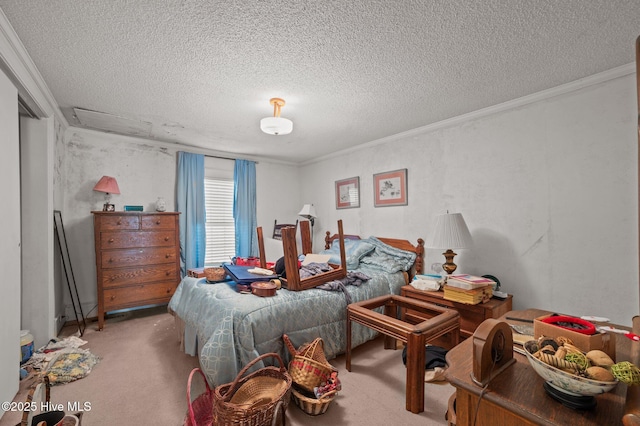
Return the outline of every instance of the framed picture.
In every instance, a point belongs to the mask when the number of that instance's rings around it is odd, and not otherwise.
[[[336,204],[336,209],[342,209],[360,207],[360,199],[359,194],[360,190],[359,183],[359,177],[354,177],[335,182]]]
[[[375,174],[374,175],[374,207],[393,206],[400,206],[408,204],[407,185],[407,169],[401,169],[399,170]]]

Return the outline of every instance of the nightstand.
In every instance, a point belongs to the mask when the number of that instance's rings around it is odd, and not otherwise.
[[[473,305],[456,302],[444,299],[444,291],[425,291],[416,289],[409,285],[401,287],[401,295],[455,310],[460,313],[460,339],[462,340],[472,336],[478,326],[485,320],[491,318],[498,318],[512,310],[512,294],[503,300],[492,298],[489,302]],[[411,323],[417,323],[425,320],[423,319],[433,317],[426,314],[412,311],[408,309],[403,309],[402,314],[404,320]],[[446,335],[430,343],[450,349],[454,346]]]

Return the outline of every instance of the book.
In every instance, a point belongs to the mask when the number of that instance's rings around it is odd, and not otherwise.
[[[491,285],[485,285],[484,287],[468,290],[450,286],[448,284],[444,286],[444,292],[443,299],[471,305],[488,302],[491,299],[493,290]]]
[[[452,275],[447,278],[447,285],[459,288],[468,290],[472,289],[479,288],[489,285],[495,288],[496,282],[488,278],[465,274],[466,275]]]

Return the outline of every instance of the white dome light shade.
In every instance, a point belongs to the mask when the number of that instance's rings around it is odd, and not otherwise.
[[[260,127],[263,132],[268,134],[275,135],[286,135],[292,132],[293,124],[291,120],[285,118],[279,117],[267,117],[260,120]]]
[[[292,132],[293,124],[291,120],[280,117],[281,109],[285,104],[284,100],[280,98],[271,98],[270,103],[274,108],[274,112],[273,117],[269,117],[261,119],[260,126],[261,130],[265,133],[273,135],[286,135]]]

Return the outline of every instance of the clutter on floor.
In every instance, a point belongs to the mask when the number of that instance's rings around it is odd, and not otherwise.
[[[52,339],[45,345],[33,353],[21,366],[21,377],[26,376],[32,372],[40,372],[47,375],[52,385],[67,383],[86,377],[100,360],[97,356],[93,354],[88,350],[80,348],[88,342],[81,339],[77,335],[73,335],[62,339]]]
[[[296,406],[309,415],[315,416],[325,413],[341,388],[341,384],[336,369],[327,361],[324,351],[324,341],[320,338],[315,339],[310,343],[304,344],[296,349],[286,333],[282,338],[290,353],[293,357],[289,364],[289,372],[292,378],[292,398]]]
[[[65,412],[60,404],[52,404],[50,398],[50,390],[51,384],[48,375],[39,375],[35,382],[31,387],[26,401],[20,425],[39,426],[55,425],[56,426],[79,426],[83,415],[82,411],[73,414]]]
[[[447,367],[446,359],[447,349],[433,345],[427,345],[425,349],[425,382],[429,382],[446,381],[445,374]],[[404,364],[406,365],[407,348],[405,347],[402,353],[402,359]]]

